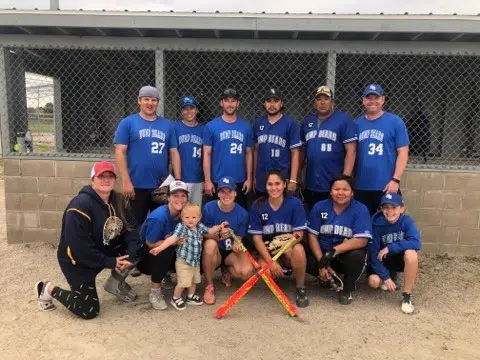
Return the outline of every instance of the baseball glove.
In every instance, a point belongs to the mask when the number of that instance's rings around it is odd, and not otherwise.
[[[158,204],[163,205],[167,204],[168,202],[167,198],[169,186],[158,186],[157,188],[152,191],[151,196],[152,201]],[[161,185],[165,179],[166,178],[162,178],[160,182]]]
[[[271,241],[265,242],[265,244],[270,254],[273,256],[278,252],[279,252],[282,247],[294,237],[292,234],[282,234],[275,236]]]

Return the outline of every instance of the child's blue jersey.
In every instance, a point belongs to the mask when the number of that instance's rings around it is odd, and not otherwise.
[[[182,181],[189,183],[199,183],[204,181],[203,171],[202,154],[204,125],[198,124],[193,127],[188,126],[180,120],[175,123],[175,130],[177,138],[179,152],[181,160],[181,169]]]

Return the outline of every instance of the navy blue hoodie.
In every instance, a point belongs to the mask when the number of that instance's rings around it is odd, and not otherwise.
[[[60,266],[67,280],[72,287],[77,287],[89,281],[93,281],[99,272],[106,268],[114,269],[116,264],[116,257],[127,254],[129,255],[128,260],[133,263],[136,257],[137,247],[140,245],[138,231],[134,229],[136,224],[128,206],[124,212],[127,221],[132,230],[127,231],[124,223],[119,235],[110,240],[104,240],[104,225],[109,216],[119,216],[119,205],[113,191],[110,197],[108,206],[90,186],[85,186],[71,201],[63,214],[61,236],[57,254]]]
[[[370,264],[375,273],[379,275],[384,280],[390,279],[390,273],[381,261],[377,257],[380,250],[388,246],[389,254],[395,254],[403,252],[406,250],[420,250],[421,246],[420,239],[420,233],[413,220],[409,215],[402,214],[399,218],[396,223],[392,224],[388,222],[380,210],[372,218],[372,228],[373,236],[368,245]]]

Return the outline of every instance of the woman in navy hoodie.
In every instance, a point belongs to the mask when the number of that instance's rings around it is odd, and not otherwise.
[[[63,214],[61,236],[57,254],[60,267],[70,286],[71,290],[65,290],[48,281],[40,281],[35,284],[35,292],[40,310],[54,310],[56,307],[52,300],[56,300],[77,316],[84,319],[94,319],[99,313],[99,304],[95,281],[97,275],[105,268],[112,269],[111,275],[105,284],[104,289],[126,302],[132,302],[136,296],[136,291],[124,281],[136,259],[146,251],[146,247],[139,241],[139,236],[134,219],[129,208],[125,203],[122,195],[114,191],[116,177],[114,164],[106,161],[95,163],[91,171],[91,184],[82,188],[78,195],[72,199]]]
[[[412,218],[408,215],[404,214],[405,209],[402,197],[397,193],[386,193],[381,200],[381,210],[376,213],[372,218],[373,228],[373,238],[369,243],[369,256],[370,260],[369,275],[369,285],[374,288],[380,287],[386,291],[395,291],[398,286],[396,283],[396,272],[404,272],[403,300],[401,306],[402,311],[407,314],[413,313],[414,308],[411,296],[418,270],[418,256],[417,251],[421,249],[420,238],[420,234]]]

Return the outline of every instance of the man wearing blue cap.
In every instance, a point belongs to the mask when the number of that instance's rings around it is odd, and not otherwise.
[[[186,96],[181,99],[181,121],[175,122],[175,128],[178,144],[178,149],[181,160],[181,167],[182,179],[187,185],[189,193],[189,201],[200,206],[202,205],[202,200],[204,184],[202,157],[203,136],[204,126],[197,121],[197,102],[193,96]]]
[[[203,299],[205,304],[215,304],[215,292],[213,282],[214,272],[216,268],[221,267],[222,273],[222,281],[227,287],[231,286],[231,276],[245,280],[249,278],[253,273],[254,269],[247,257],[242,251],[240,247],[231,236],[230,230],[234,231],[234,234],[242,239],[247,235],[249,220],[248,212],[236,202],[237,190],[237,185],[233,178],[226,176],[219,179],[217,186],[218,192],[218,200],[213,200],[204,205],[202,222],[209,227],[213,224],[228,222],[229,229],[223,229],[214,238],[206,239],[203,243],[202,265],[206,281],[205,293]]]
[[[404,203],[401,195],[395,192],[385,193],[381,200],[381,210],[374,215],[372,219],[373,236],[368,246],[369,260],[368,272],[369,276],[369,285],[374,288],[380,287],[386,291],[395,291],[399,287],[396,282],[397,272],[404,272],[403,298],[401,308],[404,313],[409,314],[413,313],[414,308],[411,295],[418,271],[418,252],[421,248],[420,233],[413,219],[405,213]]]
[[[115,148],[115,159],[122,180],[123,192],[126,198],[130,199],[130,206],[139,226],[143,224],[149,212],[153,211],[159,205],[152,200],[151,193],[160,183],[161,178],[169,175],[169,162],[171,162],[174,175],[177,180],[181,178],[181,169],[180,156],[177,149],[177,141],[173,124],[164,118],[156,114],[159,101],[159,92],[155,87],[145,86],[140,89],[138,97],[139,113],[131,115],[120,121],[114,138]]]
[[[357,129],[358,140],[356,162],[356,199],[366,205],[372,215],[377,211],[382,195],[387,192],[398,193],[400,180],[408,161],[409,139],[406,127],[401,118],[389,112],[384,111],[383,106],[385,102],[384,90],[377,84],[370,84],[363,91],[363,103],[366,113],[354,121]]]

